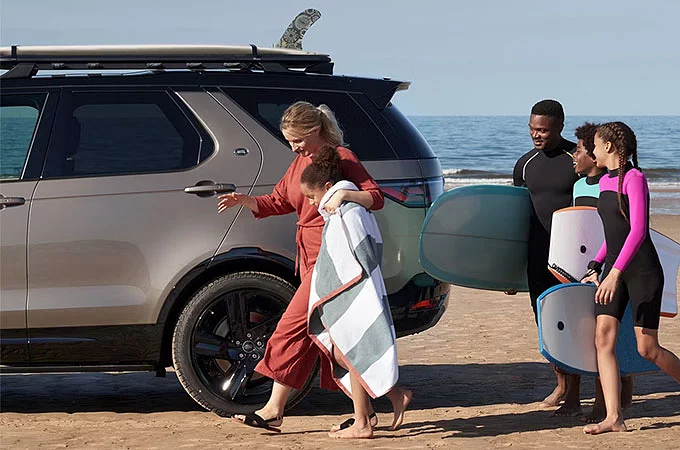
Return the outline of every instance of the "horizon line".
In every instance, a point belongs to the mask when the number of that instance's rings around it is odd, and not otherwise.
[[[531,114],[498,114],[492,113],[480,114],[482,113],[474,114],[424,114],[421,113],[417,114],[404,114],[410,117],[525,117]],[[663,113],[655,114],[656,113],[648,114],[605,114],[607,113],[589,114],[578,113],[576,114],[565,114],[565,119],[572,117],[680,117],[680,113],[674,114],[661,114]]]

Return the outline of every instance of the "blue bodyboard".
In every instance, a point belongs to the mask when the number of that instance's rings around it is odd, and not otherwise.
[[[539,350],[544,357],[560,368],[571,373],[597,376],[597,366],[595,342],[595,326],[596,322],[594,297],[596,288],[593,284],[570,283],[555,286],[542,293],[537,302],[538,318]],[[630,303],[624,314],[619,330],[616,352],[621,374],[635,374],[659,370],[657,366],[640,356],[638,352],[632,317]]]

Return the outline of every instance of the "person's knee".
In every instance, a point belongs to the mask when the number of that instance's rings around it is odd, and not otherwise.
[[[662,349],[656,342],[648,340],[639,341],[637,345],[638,353],[644,358],[652,362],[656,361],[661,353]]]
[[[598,351],[612,351],[615,349],[617,333],[617,330],[612,327],[606,326],[598,326],[596,330],[595,341],[595,346]]]

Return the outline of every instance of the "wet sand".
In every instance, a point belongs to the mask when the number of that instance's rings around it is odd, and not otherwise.
[[[399,339],[401,384],[414,390],[414,398],[402,428],[396,432],[386,430],[391,421],[389,402],[382,398],[375,402],[380,422],[373,441],[339,441],[327,437],[328,429],[351,414],[351,402],[340,393],[313,389],[307,398],[286,417],[279,436],[236,424],[200,409],[183,390],[172,371],[166,378],[156,378],[153,373],[9,375],[0,377],[0,449],[98,448],[144,449],[189,448],[291,449],[404,448],[642,448],[651,445],[661,450],[680,447],[680,385],[661,372],[637,376],[633,406],[624,413],[630,432],[591,436],[583,435],[580,419],[551,417],[552,408],[541,408],[539,403],[554,387],[554,374],[537,349],[537,334],[527,294],[511,295],[453,287],[448,310],[438,325],[420,334]],[[663,345],[680,355],[680,317],[661,321],[660,339]],[[657,230],[680,242],[680,216],[654,216],[651,224]],[[594,393],[592,378],[583,378],[582,395],[585,411],[592,405]]]

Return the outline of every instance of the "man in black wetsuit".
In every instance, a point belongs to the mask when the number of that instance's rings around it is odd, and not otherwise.
[[[513,173],[513,182],[515,186],[524,186],[528,188],[533,207],[529,231],[527,276],[531,303],[536,321],[536,303],[539,295],[559,282],[547,269],[552,215],[555,210],[571,206],[573,185],[579,178],[574,172],[572,155],[576,144],[561,137],[564,124],[564,112],[561,104],[554,100],[542,100],[532,107],[529,124],[530,134],[534,145],[533,149],[522,156],[516,163]],[[545,406],[557,406],[562,399],[567,389],[567,376],[555,368],[558,384],[550,395],[543,400]]]

